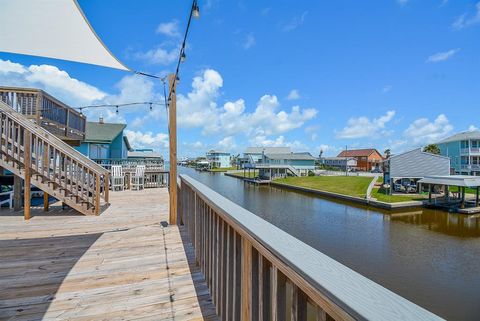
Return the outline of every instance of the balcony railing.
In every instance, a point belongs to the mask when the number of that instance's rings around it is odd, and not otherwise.
[[[86,117],[70,107],[41,90],[36,89],[9,87],[0,87],[0,100],[4,102],[18,112],[37,123],[64,141],[76,141],[77,144],[84,139],[85,135],[86,121]]]
[[[181,175],[179,183],[179,222],[185,224],[191,242],[194,248],[196,262],[204,275],[219,317],[223,320],[307,320],[307,313],[316,320],[441,320],[441,318],[366,278],[227,199],[204,185],[186,175]]]
[[[480,171],[480,165],[474,164],[470,165],[466,164],[462,164],[461,167],[462,170],[467,170]]]
[[[480,148],[476,147],[473,147],[469,148],[461,148],[460,150],[461,154],[475,154],[480,153]]]
[[[164,163],[163,159],[159,159],[153,160],[149,159],[123,158],[106,158],[102,159],[91,159],[106,169],[111,170],[111,165],[121,165],[124,170],[129,170],[134,169],[138,165],[145,165],[147,171],[164,171]]]

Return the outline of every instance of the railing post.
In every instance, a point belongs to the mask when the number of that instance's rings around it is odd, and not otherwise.
[[[31,216],[30,215],[30,209],[31,191],[30,189],[31,179],[31,134],[28,130],[24,130],[24,188],[24,216],[25,220],[29,220]]]
[[[170,172],[169,197],[170,201],[169,220],[169,224],[176,225],[177,223],[177,154],[177,143],[176,98],[176,83],[174,74],[170,74],[169,77],[170,90],[169,91],[169,97],[171,100],[169,103],[169,142],[170,164]]]
[[[100,176],[99,174],[95,174],[95,211],[95,215],[99,215],[100,213],[100,195],[101,191],[100,180]],[[87,192],[88,194],[88,190],[87,188]]]
[[[109,203],[109,187],[110,177],[109,173],[106,173],[104,176],[104,194],[105,202],[108,203]]]
[[[251,299],[252,285],[252,246],[246,239],[242,237],[242,256],[241,285],[241,312],[242,310],[241,319],[243,321],[252,321],[251,309],[252,305]]]

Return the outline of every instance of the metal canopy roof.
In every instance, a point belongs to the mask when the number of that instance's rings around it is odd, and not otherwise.
[[[461,186],[462,187],[480,187],[480,177],[464,175],[453,175],[451,176],[427,176],[420,180],[419,179],[419,183],[437,185]]]

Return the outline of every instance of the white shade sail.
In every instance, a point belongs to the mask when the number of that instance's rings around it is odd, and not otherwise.
[[[130,70],[114,56],[96,34],[83,13],[76,0],[0,0],[0,51],[14,53],[53,58],[97,65],[128,71]]]

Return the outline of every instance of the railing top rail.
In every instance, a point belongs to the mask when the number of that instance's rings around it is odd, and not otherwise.
[[[16,121],[32,132],[39,131],[42,133],[42,139],[48,140],[49,144],[57,148],[69,156],[83,162],[82,166],[83,165],[98,174],[107,174],[110,172],[73,148],[57,137],[40,126],[36,124],[25,118],[6,104],[0,100],[0,111],[4,112]]]
[[[12,87],[4,86],[0,86],[0,91],[16,93],[21,94],[21,93],[26,94],[40,94],[44,97],[54,102],[62,108],[67,109],[72,113],[78,116],[83,119],[86,119],[86,116],[82,114],[78,111],[69,106],[64,103],[43,90],[41,89],[34,88]]]
[[[359,320],[419,320],[444,320],[434,314],[389,290],[345,266],[280,229],[224,197],[201,183],[186,175],[180,175],[181,184],[186,184],[196,192],[206,203],[220,214],[236,223],[240,233],[247,233],[275,256],[285,263],[318,291],[327,297],[353,318]]]

